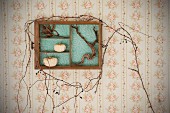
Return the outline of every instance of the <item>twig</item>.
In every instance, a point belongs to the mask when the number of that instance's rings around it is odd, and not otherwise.
[[[96,55],[96,51],[94,46],[96,46],[94,45],[98,42],[98,38],[97,31],[96,31],[94,26],[93,30],[94,32],[96,37],[95,41],[92,43],[88,42],[85,37],[81,34],[78,28],[78,26],[70,26],[75,29],[77,34],[85,41],[87,45],[91,48],[92,54],[84,54],[82,57],[81,62],[80,62],[76,65],[79,65],[83,63],[84,63],[85,58],[88,58],[86,59],[90,60],[94,59]]]

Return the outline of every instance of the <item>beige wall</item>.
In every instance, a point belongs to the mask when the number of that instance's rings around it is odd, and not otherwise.
[[[22,70],[22,61],[24,54],[25,45],[24,40],[25,36],[24,31],[24,23],[28,20],[43,16],[62,15],[77,16],[83,14],[89,14],[101,18],[110,25],[118,27],[118,22],[122,22],[134,27],[144,33],[153,36],[149,38],[128,29],[132,35],[136,37],[140,51],[139,54],[141,73],[152,102],[154,110],[161,113],[168,113],[170,107],[168,89],[170,90],[170,82],[168,82],[169,78],[169,71],[170,69],[168,61],[169,57],[169,51],[168,42],[170,42],[168,34],[170,24],[168,22],[168,17],[170,14],[168,11],[168,0],[99,0],[25,0],[1,0],[0,4],[1,6],[0,13],[1,11],[0,44],[1,51],[0,58],[0,92],[2,92],[0,98],[1,104],[0,113],[12,113],[17,112],[16,96],[18,87],[18,84]],[[132,47],[130,44],[120,45],[121,37],[122,36],[116,35],[109,46],[104,67],[104,73],[97,94],[94,94],[94,91],[82,94],[83,99],[77,99],[76,102],[77,107],[74,109],[74,100],[63,105],[66,109],[63,110],[62,107],[56,108],[55,112],[61,112],[65,110],[70,113],[76,112],[80,113],[84,112],[89,113],[91,112],[96,113],[110,113],[114,112],[121,113],[135,113],[139,112],[144,113],[151,112],[147,105],[147,101],[146,96],[142,88],[139,80],[128,68],[134,66],[133,61]],[[53,70],[52,72],[57,77],[61,78],[68,74],[68,78],[63,78],[70,82],[80,82],[84,84],[88,81],[87,76],[96,77],[99,71],[95,70]],[[32,106],[27,108],[25,112],[36,113],[41,112],[45,95],[44,82],[39,82],[31,89],[31,99]],[[30,64],[26,78],[26,82],[29,84],[33,83],[37,80],[42,79],[35,75],[38,70],[34,70],[34,62],[33,51],[32,53],[31,64]],[[49,92],[55,100],[56,104],[60,102],[65,98],[70,97],[75,93],[75,90],[71,88],[62,90],[61,96],[54,95],[52,91]],[[22,85],[20,97],[21,111],[26,104],[26,87],[23,83]],[[104,28],[103,31],[103,40],[107,39],[111,35],[111,30]],[[51,112],[52,107],[52,103],[48,97],[46,108],[46,113]],[[30,31],[33,31],[34,26],[32,26]],[[52,87],[54,81],[50,83]],[[28,60],[28,52],[26,58]]]

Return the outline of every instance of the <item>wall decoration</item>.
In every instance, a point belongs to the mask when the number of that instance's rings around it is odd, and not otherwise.
[[[123,26],[125,26],[129,28],[134,31],[136,31],[141,34],[145,36],[152,37],[148,35],[136,30],[125,24],[121,22],[119,22],[119,28],[115,29],[111,36],[108,39],[105,44],[102,44],[102,48],[104,48],[104,50],[102,54],[102,58],[101,67],[100,71],[96,78],[91,78],[85,87],[84,88],[81,82],[71,83],[68,82],[62,79],[60,79],[44,71],[44,70],[41,65],[40,67],[39,65],[40,69],[36,74],[40,73],[41,75],[45,77],[44,82],[45,80],[46,94],[46,100],[48,95],[52,100],[53,104],[53,106],[52,113],[53,113],[54,109],[61,106],[69,101],[73,99],[82,98],[81,94],[85,92],[87,92],[91,91],[95,88],[95,93],[97,93],[100,81],[102,78],[103,70],[103,66],[105,62],[105,55],[110,41],[116,33],[117,33],[123,37],[121,43],[119,44],[125,43],[129,43],[132,45],[134,52],[134,63],[135,67],[131,68],[127,68],[134,72],[136,72],[142,85],[142,87],[145,93],[150,107],[153,113],[155,113],[148,93],[146,89],[141,75],[139,61],[137,53],[138,49],[138,47],[136,43],[133,39],[131,35]],[[96,20],[100,22],[101,22],[100,27],[101,29],[101,24],[104,24],[106,28],[107,27],[114,29],[105,22],[100,19],[93,16],[85,15],[81,15],[77,17],[64,17],[69,19],[72,18],[82,19],[86,18],[85,20],[92,21],[87,23],[90,25],[77,25],[78,23],[81,24],[86,23],[82,21],[70,22],[70,26],[65,23],[69,23],[69,21],[66,22],[62,21],[55,21],[60,24],[58,26],[61,26],[57,28],[57,25],[43,25],[46,24],[52,24],[49,20],[55,17],[60,18],[64,18],[60,16],[52,16],[48,18],[41,18],[34,20],[26,22],[25,31],[28,37],[29,43],[28,47],[33,49],[31,45],[33,44],[32,39],[31,41],[30,33],[32,34],[29,30],[30,25],[35,22],[35,27],[34,25],[35,32],[34,39],[35,37],[35,55],[36,61],[35,59],[36,65],[34,66],[37,66],[37,59],[40,55],[40,59],[41,59],[41,55],[37,54],[39,52],[39,48],[46,45],[44,45],[40,44],[43,43],[38,38],[44,37],[49,39],[56,38],[56,39],[65,37],[67,35],[66,34],[74,37],[71,28],[75,29],[77,34],[88,45],[92,50],[92,57],[96,55],[96,53],[93,49],[95,45],[98,41],[98,33],[96,29],[95,22],[92,20]],[[72,97],[68,97],[62,101],[62,102],[57,105],[55,105],[54,101],[50,94],[48,93],[49,89],[47,82],[49,83],[52,80],[56,81],[56,86],[53,90],[53,94],[54,93],[60,96],[61,90],[60,82],[69,87],[73,87],[76,91],[76,92]],[[79,30],[79,27],[83,30],[86,30],[88,27],[88,30],[94,31],[94,37],[95,37],[92,43],[86,41],[91,39],[86,39],[81,33]],[[49,56],[51,57],[43,58],[43,60],[45,65],[50,68],[56,66],[56,65],[58,61],[57,57],[53,57]],[[29,104],[31,105],[30,95],[30,91],[29,90],[35,85],[37,81],[31,85],[32,86],[26,89],[28,89],[28,93],[27,100],[30,100]],[[26,74],[27,72],[27,68],[30,62],[31,53],[27,62],[25,73]],[[88,55],[90,54],[85,53],[83,56],[82,61],[78,64],[80,64],[84,63],[84,55]],[[19,83],[19,87],[23,81],[25,77],[25,75],[21,78],[21,79]],[[57,30],[64,30],[64,31],[65,33],[61,37],[61,32]],[[46,101],[45,102],[43,106],[42,112],[44,112],[45,108],[44,108]],[[17,100],[19,99],[19,89],[18,90]],[[20,105],[18,101],[17,101],[18,107],[18,111]],[[54,30],[57,34],[55,35],[53,34]],[[49,45],[53,45],[54,47],[54,43]],[[82,29],[80,26],[83,26]],[[28,106],[26,105],[25,109]],[[52,21],[52,23],[56,22]],[[63,29],[63,27],[67,28]],[[61,60],[60,56],[59,60]],[[64,23],[64,25],[62,24],[61,23]],[[89,56],[86,58],[88,59]],[[38,62],[40,62],[39,59]],[[42,28],[42,33],[41,31]],[[53,36],[58,36],[56,37]],[[70,42],[72,41],[71,39]],[[62,58],[64,57],[63,55]]]
[[[154,113],[169,113],[170,111],[169,107],[170,103],[168,94],[170,94],[169,85],[169,41],[169,1],[167,0],[148,0],[144,1],[140,0],[0,0],[1,25],[0,29],[1,38],[0,45],[1,49],[0,60],[0,70],[1,74],[0,79],[0,113]],[[102,41],[101,45],[102,51],[102,58],[101,63],[102,65],[100,69],[53,69],[47,65],[45,69],[35,69],[35,60],[34,56],[35,52],[34,29],[34,20],[38,21],[42,20],[53,21],[96,21],[102,23]],[[40,50],[50,52],[42,56],[41,63],[44,66],[43,58],[49,58],[47,54],[53,54],[51,57],[55,57],[55,55],[49,51],[66,54],[68,50],[67,40],[66,43],[53,43],[49,48],[40,48]],[[62,33],[53,25],[44,24],[43,31],[47,36],[42,39],[44,40],[54,40],[53,37],[60,37]],[[127,30],[138,47],[136,51],[132,45],[125,36],[129,36],[125,30]],[[107,46],[107,41],[117,28],[122,28],[114,34]],[[140,74],[139,76],[135,57],[136,53]],[[62,45],[60,49],[55,50],[55,45]],[[46,41],[42,41],[42,45],[48,45]],[[106,51],[103,60],[103,55],[106,48]],[[76,28],[72,28],[76,33]],[[66,46],[65,50],[62,44]],[[58,62],[56,66],[60,63]]]
[[[102,26],[100,22],[90,21],[53,21],[55,20],[49,21],[44,21],[40,20],[42,21],[35,21],[35,36],[34,40],[35,46],[34,44],[35,52],[35,69],[43,69],[47,68],[47,70],[49,66],[44,66],[43,59],[47,57],[53,57],[58,59],[58,64],[52,68],[50,69],[100,69],[101,67],[101,55],[102,51],[101,47],[102,35]]]

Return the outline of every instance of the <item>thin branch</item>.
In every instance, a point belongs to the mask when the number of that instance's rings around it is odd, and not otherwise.
[[[78,28],[78,26],[72,26],[74,25],[70,26],[75,29],[77,34],[85,41],[87,45],[91,48],[92,54],[84,54],[82,57],[81,62],[78,63],[78,65],[83,64],[85,60],[86,57],[89,61],[90,60],[94,59],[96,55],[96,51],[94,46],[95,46],[96,43],[98,43],[98,38],[97,31],[96,31],[94,26],[93,30],[94,32],[96,37],[95,41],[92,43],[88,42],[85,37],[81,34]]]

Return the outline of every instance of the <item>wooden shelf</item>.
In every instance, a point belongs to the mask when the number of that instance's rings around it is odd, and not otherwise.
[[[48,53],[46,54],[51,53],[59,53],[60,54],[65,53],[69,53],[69,51],[60,52],[52,51],[39,51],[42,53]]]
[[[100,69],[102,67],[98,66],[93,66],[93,68],[90,67],[92,66],[77,66],[71,65],[73,66],[69,65],[71,66],[57,66],[59,65],[52,67],[50,67],[50,68],[46,66],[42,65],[41,64],[41,68],[44,69]]]
[[[59,36],[55,36],[51,37],[40,36],[40,38],[47,39],[69,39],[70,37]]]

